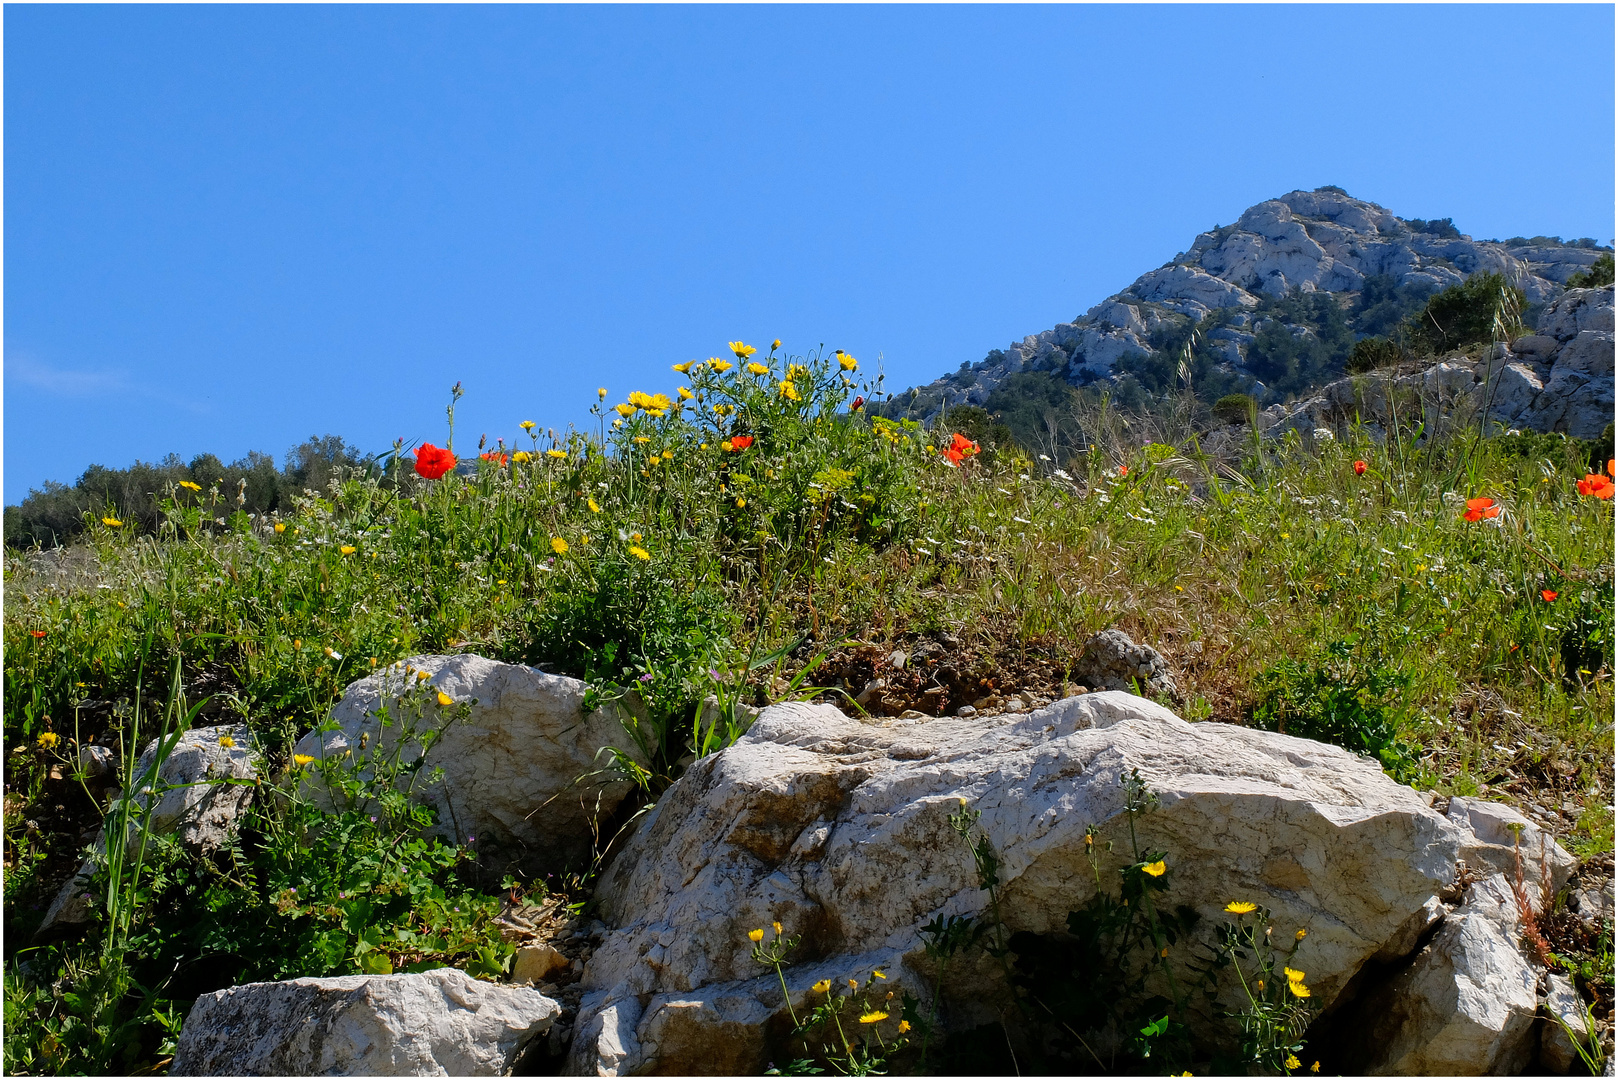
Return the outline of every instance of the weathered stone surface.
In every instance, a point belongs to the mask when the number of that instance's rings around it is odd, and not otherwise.
[[[570,962],[566,956],[548,943],[519,948],[513,960],[511,976],[512,982],[519,984],[543,981],[552,973],[567,968]]]
[[[1537,976],[1524,959],[1519,948],[1520,926],[1515,899],[1504,877],[1496,875],[1470,886],[1460,909],[1448,915],[1432,939],[1404,970],[1359,1007],[1364,1028],[1360,1049],[1368,1058],[1345,1063],[1346,1069],[1373,1075],[1472,1075],[1520,1073],[1527,1064],[1534,1049]]]
[[[232,1076],[403,1075],[497,1076],[507,1073],[528,1041],[546,1032],[560,1010],[557,1003],[533,990],[479,981],[455,969],[445,968],[419,974],[306,979],[241,985],[198,997],[184,1023],[171,1074]]]
[[[609,746],[643,761],[625,727],[630,715],[622,704],[609,703],[588,714],[583,713],[586,685],[580,681],[474,655],[416,657],[353,683],[329,716],[335,730],[315,729],[302,738],[293,752],[319,758],[341,757],[347,750],[360,754],[362,737],[391,745],[405,721],[423,730],[444,724],[436,695],[443,692],[455,702],[475,701],[466,722],[450,722],[430,752],[427,764],[443,770],[442,783],[418,784],[416,790],[437,809],[436,835],[503,846],[525,855],[547,855],[589,843],[591,817],[611,812],[632,787],[601,772],[610,766]],[[310,769],[304,788],[313,798],[328,799],[317,769]],[[408,761],[421,756],[421,742],[413,737],[403,755]],[[387,707],[395,726],[382,728],[377,711]]]
[[[1569,1075],[1580,1056],[1565,1027],[1581,1035],[1586,1032],[1586,1018],[1584,1005],[1570,979],[1563,975],[1551,974],[1547,976],[1548,989],[1542,1004],[1544,1012],[1540,1034],[1539,1063],[1544,1070],[1553,1075]]]
[[[1456,796],[1450,802],[1447,816],[1470,834],[1459,857],[1477,870],[1501,874],[1507,880],[1515,880],[1520,862],[1524,887],[1537,909],[1546,909],[1548,901],[1566,884],[1577,865],[1577,859],[1558,844],[1554,838],[1530,820],[1507,805],[1476,798]],[[1548,878],[1549,890],[1544,890]]]
[[[144,809],[154,790],[159,794],[148,823],[158,835],[176,834],[183,844],[202,855],[216,850],[227,842],[237,817],[253,795],[253,786],[228,781],[250,781],[257,776],[260,763],[245,724],[190,729],[182,734],[162,766],[152,775],[158,743],[154,740],[136,761],[134,779],[125,778],[132,785],[143,784],[133,795],[134,801]],[[58,893],[48,910],[39,931],[42,935],[56,925],[82,923],[90,917],[84,891],[94,867],[88,859]],[[140,843],[140,828],[133,822],[126,843],[126,857],[133,857]],[[97,851],[105,851],[105,832],[94,841]]]
[[[1178,689],[1167,661],[1154,648],[1137,644],[1120,630],[1110,629],[1095,634],[1088,642],[1071,675],[1072,680],[1094,689],[1134,692],[1137,684],[1149,694],[1178,698]]]
[[[1140,823],[1143,843],[1169,851],[1168,903],[1195,906],[1211,934],[1227,901],[1245,899],[1271,907],[1276,926],[1311,930],[1298,959],[1318,1000],[1329,1004],[1351,976],[1449,885],[1464,836],[1459,828],[1365,760],[1324,744],[1221,724],[1187,724],[1157,704],[1120,692],[1077,696],[1014,719],[939,719],[908,725],[859,723],[826,706],[782,705],[767,710],[737,745],[697,763],[669,790],[601,879],[598,896],[612,931],[589,963],[569,1070],[578,1073],[759,1071],[779,1048],[770,1041],[786,1016],[778,983],[749,957],[748,931],[777,921],[803,941],[785,978],[799,1012],[813,999],[812,983],[885,972],[888,988],[929,1000],[932,980],[918,929],[936,916],[979,913],[986,904],[965,847],[946,820],[962,798],[970,801],[1001,858],[1004,918],[1013,930],[1052,933],[1094,892],[1082,836],[1091,821],[1124,844],[1119,772],[1137,766],[1163,805]],[[952,969],[951,1016],[975,1024],[993,994],[991,967]]]

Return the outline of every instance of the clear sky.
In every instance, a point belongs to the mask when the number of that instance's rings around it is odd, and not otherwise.
[[[212,452],[227,461],[332,431],[373,452],[401,437],[442,441],[449,386],[464,382],[457,441],[585,420],[597,388],[672,390],[671,363],[719,354],[730,339],[845,348],[902,390],[1078,314],[1253,204],[1295,188],[1335,184],[1407,217],[1450,217],[1471,236],[1614,236],[1614,10],[1612,6],[1055,6],[273,7],[11,6],[4,7],[4,498],[11,503],[47,479],[72,482],[86,466]]]

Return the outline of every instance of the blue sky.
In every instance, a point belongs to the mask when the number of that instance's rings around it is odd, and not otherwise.
[[[201,7],[6,6],[5,10],[4,498],[11,503],[47,479],[72,482],[86,466],[212,452],[227,460],[332,431],[371,451],[397,438],[442,440],[449,386],[464,382],[457,441],[583,421],[597,388],[671,390],[670,363],[718,354],[728,339],[846,348],[902,390],[1077,314],[1265,197],[1330,182],[1409,217],[1449,217],[1472,236],[1614,236],[1614,8],[1562,6]]]

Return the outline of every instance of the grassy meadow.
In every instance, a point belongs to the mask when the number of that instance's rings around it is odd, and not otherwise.
[[[1141,445],[1101,414],[1090,449],[1060,463],[914,423],[866,415],[879,389],[845,353],[793,357],[736,343],[724,356],[677,366],[666,387],[600,393],[593,429],[549,433],[510,417],[515,438],[467,452],[447,420],[460,467],[428,480],[402,445],[273,514],[246,514],[229,486],[161,491],[158,531],[140,535],[107,508],[71,550],[8,552],[5,575],[5,1070],[16,1073],[161,1071],[191,996],[240,980],[394,970],[446,962],[497,978],[511,953],[492,926],[501,894],[554,895],[581,910],[595,866],[587,862],[536,875],[418,836],[420,815],[400,805],[380,817],[327,815],[294,799],[255,798],[235,847],[209,861],[157,842],[143,866],[97,879],[97,909],[125,912],[66,939],[29,940],[111,805],[107,791],[75,777],[74,746],[97,741],[127,758],[136,713],[148,733],[165,717],[248,724],[269,765],[265,785],[289,789],[290,749],[356,678],[410,655],[468,651],[581,677],[607,694],[634,685],[649,717],[632,733],[653,765],[639,780],[649,798],[743,729],[693,723],[704,697],[729,705],[820,695],[854,713],[1016,708],[1016,693],[1056,697],[1090,634],[1114,626],[1164,653],[1177,673],[1186,719],[1265,726],[1334,742],[1378,758],[1392,775],[1425,790],[1504,799],[1548,826],[1581,858],[1610,858],[1613,844],[1613,499],[1578,489],[1610,452],[1555,436],[1372,439],[1363,433],[1253,443],[1239,460],[1213,460],[1187,441]],[[887,653],[925,639],[942,643],[941,676],[909,697],[852,702]],[[1610,1010],[1610,936],[1563,945],[1574,963],[1609,956],[1583,986]]]

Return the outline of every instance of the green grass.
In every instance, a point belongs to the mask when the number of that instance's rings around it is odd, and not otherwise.
[[[469,473],[422,480],[397,447],[380,474],[342,476],[277,517],[250,517],[218,490],[160,492],[164,521],[155,535],[92,521],[78,559],[8,554],[5,616],[6,940],[25,937],[100,810],[88,794],[49,773],[72,742],[120,729],[139,674],[180,663],[186,695],[211,718],[245,718],[268,749],[272,774],[350,682],[396,659],[429,652],[470,651],[585,677],[604,691],[636,683],[651,713],[635,736],[650,750],[652,794],[679,774],[701,698],[771,700],[812,656],[850,639],[881,643],[944,629],[989,652],[1035,652],[1071,662],[1090,633],[1116,625],[1165,652],[1177,669],[1187,717],[1279,726],[1376,753],[1419,786],[1555,807],[1564,841],[1583,855],[1612,849],[1613,504],[1576,494],[1590,448],[1560,438],[1377,442],[1353,432],[1309,450],[1295,440],[1253,449],[1243,462],[1212,462],[1187,443],[1081,454],[1056,468],[1013,449],[947,462],[949,434],[847,411],[852,394],[875,395],[832,354],[787,362],[771,357],[764,374],[700,363],[682,380],[689,392],[598,411],[595,429],[497,447]],[[212,903],[214,939],[171,934],[170,953],[182,968],[223,952],[233,917],[250,943],[289,884],[298,849],[270,844],[222,894],[157,893],[142,912],[149,934]],[[351,917],[300,912],[317,948],[232,945],[239,969],[293,975],[369,969]],[[62,1014],[49,985],[77,955],[68,950],[7,974],[7,1064],[47,1061],[45,1028],[10,1018]],[[479,878],[468,852],[420,850],[421,878],[440,900]],[[442,952],[490,969],[476,933],[461,927]],[[1497,499],[1500,516],[1473,522],[1462,516],[1468,497]],[[122,998],[161,1016],[162,986]],[[385,831],[354,847],[368,858],[406,833]],[[355,881],[343,864],[316,875],[332,891]],[[132,1042],[150,1057],[163,1049],[162,1024]],[[401,965],[424,953],[396,947]]]

